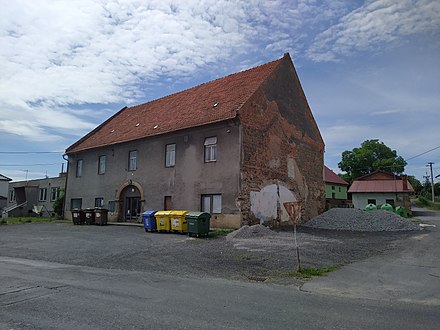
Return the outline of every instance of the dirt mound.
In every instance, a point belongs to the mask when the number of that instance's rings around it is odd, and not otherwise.
[[[382,210],[366,211],[355,209],[334,208],[312,219],[303,225],[303,226],[315,228],[339,230],[362,231],[397,231],[420,230],[420,226],[413,223],[409,220],[391,212]]]
[[[275,233],[270,229],[260,224],[256,224],[258,225],[254,225],[250,226],[246,225],[232,232],[227,235],[227,239],[244,239],[260,237],[270,237],[275,235]]]

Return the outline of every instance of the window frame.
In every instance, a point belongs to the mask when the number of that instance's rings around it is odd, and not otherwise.
[[[100,155],[98,158],[98,175],[102,175],[105,174],[106,170],[106,155]]]
[[[52,201],[52,202],[56,200],[60,197],[61,190],[60,187],[51,187],[51,196],[50,201]]]
[[[222,194],[202,194],[201,197],[201,210],[202,212],[206,212],[212,214],[221,214],[222,212]],[[206,207],[205,200],[209,200],[209,206],[207,209]],[[220,203],[219,205],[215,205],[216,203]]]
[[[76,169],[76,177],[82,177],[83,173],[83,167],[84,163],[83,159],[79,159],[77,160]]]
[[[16,201],[15,189],[13,187],[10,191],[10,196],[9,194],[10,200],[10,202],[12,202]]]
[[[205,163],[216,162],[217,160],[217,145],[218,141],[216,136],[211,136],[213,137],[209,137],[205,138],[204,145],[204,161]]]
[[[39,199],[37,199],[41,202],[47,201],[47,187],[43,187],[45,188],[39,188]],[[45,196],[42,196],[42,192],[44,192],[43,195]],[[45,198],[42,198],[43,197]]]
[[[136,171],[137,169],[137,150],[130,150],[128,154],[128,171]],[[134,158],[133,156],[134,153]]]
[[[82,207],[82,198],[71,198],[70,202],[70,206],[71,210],[76,209],[81,209]],[[79,202],[79,207],[75,207],[75,208],[73,207],[74,201],[77,202]]]
[[[165,167],[169,168],[170,167],[174,167],[176,162],[176,143],[165,144]],[[169,151],[169,147],[174,147],[174,149],[170,150]]]
[[[102,208],[104,205],[104,198],[102,197],[95,197],[94,206],[96,208]],[[97,202],[101,202],[99,204],[99,206]]]

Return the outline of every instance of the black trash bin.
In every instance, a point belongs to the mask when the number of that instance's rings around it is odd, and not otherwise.
[[[88,226],[89,225],[95,224],[95,210],[90,208],[84,210],[85,216],[85,222]]]
[[[74,209],[70,212],[72,212],[72,216],[73,224],[76,225],[81,225],[85,223],[85,214],[83,210],[79,209]]]
[[[95,225],[107,225],[108,217],[108,210],[103,208],[95,208],[94,213],[95,216],[94,217]]]

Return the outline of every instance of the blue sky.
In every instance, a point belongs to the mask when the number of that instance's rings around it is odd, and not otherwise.
[[[305,0],[298,1],[268,0],[231,1],[211,0],[198,1],[180,0],[143,1],[129,0],[54,0],[16,1],[0,0],[0,173],[16,181],[57,175],[63,162],[62,151],[125,105],[136,105],[241,70],[282,57],[284,52],[290,52],[313,113],[326,144],[325,163],[337,173],[342,151],[359,146],[365,139],[379,139],[407,160],[440,145],[440,0],[327,1]],[[405,172],[421,179],[426,174],[427,162],[434,162],[434,175],[440,174],[440,148],[409,161]],[[20,151],[53,153],[15,153]]]

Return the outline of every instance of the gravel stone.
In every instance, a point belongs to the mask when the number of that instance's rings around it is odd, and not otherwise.
[[[312,219],[303,225],[304,226],[313,228],[337,230],[360,231],[369,231],[373,232],[380,231],[406,231],[421,230],[421,227],[413,223],[407,219],[388,211],[381,210],[367,211],[351,208],[332,208],[326,212]]]
[[[269,237],[273,236],[276,234],[270,229],[260,224],[250,226],[246,225],[228,234],[227,237],[228,240],[236,238],[237,239],[242,239]]]

